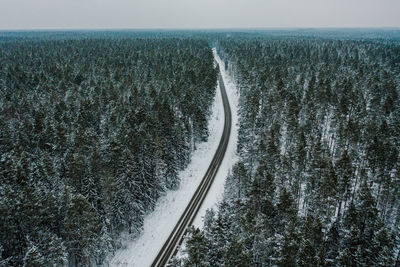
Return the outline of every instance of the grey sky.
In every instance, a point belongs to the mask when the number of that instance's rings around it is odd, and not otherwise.
[[[400,27],[400,0],[0,0],[0,29],[84,29],[139,28],[220,28],[275,27]]]

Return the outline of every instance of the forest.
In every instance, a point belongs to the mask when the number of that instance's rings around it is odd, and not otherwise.
[[[400,138],[400,111],[399,107],[400,71],[400,44],[397,39],[383,38],[352,38],[300,36],[293,37],[258,35],[248,36],[232,36],[218,39],[217,49],[236,85],[240,94],[239,113],[239,139],[237,149],[239,160],[233,167],[225,186],[224,200],[219,204],[218,210],[209,210],[205,218],[204,230],[191,228],[185,250],[187,257],[173,259],[172,266],[398,266],[400,243],[400,164],[399,160]]]
[[[207,123],[215,91],[218,69],[214,67],[212,51],[207,40],[200,38],[161,36],[152,33],[138,35],[103,33],[12,33],[0,34],[0,266],[100,266],[108,254],[120,247],[119,236],[128,232],[133,238],[141,232],[143,217],[153,209],[156,201],[165,191],[179,187],[178,172],[187,165],[197,142],[207,139],[208,134]]]
[[[153,210],[158,199],[168,191],[179,188],[179,172],[187,166],[198,143],[208,139],[208,121],[216,92],[219,67],[215,64],[212,52],[214,46],[238,89],[239,105],[238,159],[226,179],[224,197],[218,208],[207,212],[202,229],[190,228],[186,240],[183,257],[175,257],[170,266],[398,266],[400,262],[400,39],[397,31],[279,31],[249,31],[179,31],[121,32],[103,31],[61,32],[0,32],[0,266],[102,266],[108,256],[123,246],[121,236],[138,237],[143,229],[144,217]]]

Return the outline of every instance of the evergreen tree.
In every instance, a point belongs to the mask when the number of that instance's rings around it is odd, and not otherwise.
[[[282,246],[280,252],[280,257],[279,266],[295,266],[298,258],[299,243],[300,237],[298,232],[296,228],[296,223],[292,220],[286,227],[285,233]]]
[[[187,242],[187,246],[186,250],[188,254],[189,258],[189,260],[187,263],[188,266],[208,266],[206,253],[208,248],[207,240],[204,236],[204,235],[200,230],[196,228],[196,229],[192,228],[190,231],[191,233],[191,237]]]
[[[226,252],[224,258],[224,264],[227,266],[251,266],[250,261],[250,259],[246,253],[242,244],[235,237],[230,243],[226,250]]]
[[[74,262],[83,262],[86,264],[90,265],[91,258],[96,256],[95,253],[99,240],[99,236],[101,228],[101,225],[99,220],[88,201],[82,195],[74,195],[71,200],[71,204],[67,207],[66,216],[64,221],[65,225],[65,234],[67,242],[67,245],[70,255],[74,257]]]

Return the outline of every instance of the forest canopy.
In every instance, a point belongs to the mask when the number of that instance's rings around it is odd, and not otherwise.
[[[400,138],[400,43],[394,39],[374,39],[352,38],[336,32],[333,36],[319,35],[314,30],[315,38],[307,34],[288,37],[264,34],[246,36],[233,34],[226,38],[220,38],[217,47],[218,53],[226,64],[225,68],[234,79],[240,95],[239,110],[239,133],[237,151],[239,158],[227,179],[224,198],[217,211],[211,211],[207,214],[203,231],[192,229],[186,248],[187,258],[174,260],[174,265],[195,266],[394,266],[395,260],[399,261],[400,233],[400,166],[399,160]]]
[[[106,257],[122,246],[120,236],[127,233],[133,239],[142,232],[144,216],[153,210],[160,196],[179,187],[179,172],[187,166],[197,143],[207,140],[209,119],[219,70],[214,61],[211,47],[215,47],[225,66],[221,66],[233,78],[239,94],[239,126],[237,152],[238,158],[226,180],[224,197],[217,210],[211,210],[205,216],[203,229],[190,229],[186,245],[186,257],[173,259],[172,265],[195,266],[392,266],[399,263],[400,237],[400,47],[398,30],[299,30],[201,31],[108,31],[0,32],[0,266],[92,266],[104,264]]]
[[[33,38],[29,33],[23,38],[15,38],[13,34],[0,38],[0,177],[0,266],[59,266],[67,263],[78,265],[101,264],[106,255],[119,247],[118,238],[122,232],[129,232],[133,237],[140,233],[144,215],[152,210],[158,198],[167,190],[177,188],[179,184],[178,174],[188,163],[196,142],[206,140],[208,135],[207,123],[215,91],[218,70],[214,66],[212,53],[207,40],[202,39],[170,37],[160,38],[152,34],[138,36],[110,35],[106,38],[100,33],[89,38],[84,34],[61,36],[39,33]]]

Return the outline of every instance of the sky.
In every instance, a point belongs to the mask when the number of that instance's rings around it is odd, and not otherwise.
[[[182,29],[259,28],[285,28],[356,27],[400,27],[400,0],[0,0],[0,29],[4,30],[23,29],[154,29]]]

